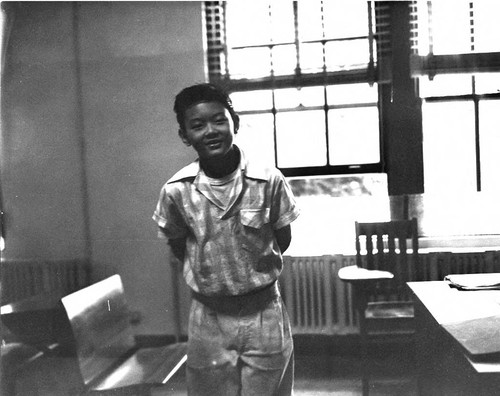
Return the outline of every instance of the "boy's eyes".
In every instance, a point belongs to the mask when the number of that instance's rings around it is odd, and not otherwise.
[[[229,120],[225,117],[221,117],[223,118],[219,118],[214,121],[218,124],[223,124],[227,122]]]
[[[199,130],[205,128],[205,127],[207,123],[205,122],[198,122],[190,124],[190,127],[195,130]],[[214,118],[213,122],[218,125],[223,125],[227,123],[228,122],[228,118],[226,117],[220,117],[215,119]]]

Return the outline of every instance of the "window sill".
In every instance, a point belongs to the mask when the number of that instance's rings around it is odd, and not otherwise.
[[[419,237],[419,249],[420,253],[445,252],[459,252],[463,253],[468,252],[475,252],[496,251],[500,250],[500,235],[471,235],[467,236],[449,236]]]

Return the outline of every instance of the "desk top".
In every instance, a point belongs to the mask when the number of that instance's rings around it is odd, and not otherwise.
[[[408,285],[417,298],[421,301],[440,325],[500,315],[500,290],[470,291],[463,291],[449,287],[448,283],[443,281],[428,281],[426,282],[409,282]]]
[[[443,330],[451,324],[470,321],[477,319],[496,317],[500,315],[500,290],[472,291],[463,291],[449,287],[448,283],[443,281],[430,281],[428,282],[409,282],[408,285],[416,297],[426,308]],[[478,359],[469,355],[465,354],[466,357],[477,372],[482,373],[500,372],[500,360],[479,361]],[[463,340],[455,339],[459,344],[463,344]]]

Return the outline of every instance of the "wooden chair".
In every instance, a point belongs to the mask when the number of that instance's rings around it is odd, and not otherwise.
[[[419,264],[417,219],[408,220],[398,220],[386,222],[366,223],[355,222],[356,234],[356,261],[357,265],[341,268],[338,273],[340,279],[349,283],[352,287],[355,308],[359,322],[360,337],[362,358],[366,362],[368,344],[372,336],[391,335],[391,339],[398,335],[409,335],[414,332],[413,323],[414,311],[410,296],[405,282],[422,280],[422,271]],[[363,395],[368,395],[368,375],[363,375]]]

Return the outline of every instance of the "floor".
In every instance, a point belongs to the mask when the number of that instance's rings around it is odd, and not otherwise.
[[[364,374],[370,373],[370,396],[417,396],[415,374],[414,350],[412,342],[398,343],[384,341],[371,346],[369,356],[365,359],[361,359],[359,352],[358,338],[354,336],[294,336],[295,354],[295,377],[294,396],[321,396],[325,395],[342,396],[362,395],[362,379]],[[69,396],[63,390],[69,381],[57,382],[55,375],[49,375],[55,370],[60,370],[62,374],[56,377],[70,378],[64,372],[74,372],[64,359],[56,365],[59,359],[55,358],[50,364],[45,362],[29,373],[28,381],[19,381],[16,396]],[[186,396],[185,371],[182,367],[166,386],[154,390],[153,396]],[[45,393],[42,389],[51,389]]]
[[[358,348],[355,341],[345,337],[332,338],[315,336],[295,337],[295,348],[296,352],[295,363],[296,367],[294,392],[294,396],[322,396],[326,395],[341,396],[353,396],[362,394],[362,385],[361,380],[364,372],[370,371],[370,396],[413,396],[417,395],[412,345],[408,343],[388,345],[374,345],[367,360],[363,360],[359,357]],[[172,379],[168,389],[154,395],[158,396],[162,395],[177,396],[186,395],[186,391],[184,371],[182,370]]]

